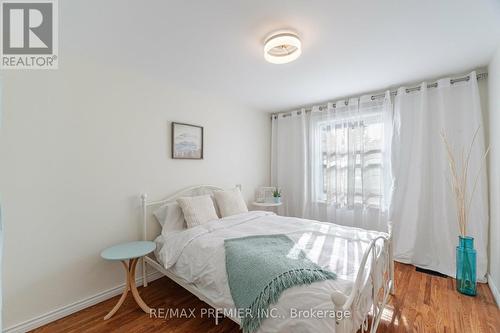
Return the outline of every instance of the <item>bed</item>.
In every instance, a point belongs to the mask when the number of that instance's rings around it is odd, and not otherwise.
[[[141,195],[143,236],[145,240],[155,240],[157,247],[154,255],[143,260],[143,284],[147,286],[147,271],[148,265],[165,275],[215,309],[219,313],[240,324],[228,285],[225,264],[224,239],[266,234],[284,234],[294,241],[297,247],[306,253],[308,258],[320,266],[337,274],[336,280],[317,281],[309,285],[293,287],[286,290],[272,307],[272,316],[263,321],[257,332],[357,332],[360,328],[364,331],[376,332],[389,295],[394,291],[394,271],[390,233],[371,231],[328,223],[296,218],[279,216],[271,212],[252,211],[212,221],[204,225],[167,235],[159,235],[158,227],[154,227],[151,216],[152,208],[174,201],[180,197],[209,194],[222,189],[216,186],[200,185],[183,190],[161,201],[148,201],[146,194]]]

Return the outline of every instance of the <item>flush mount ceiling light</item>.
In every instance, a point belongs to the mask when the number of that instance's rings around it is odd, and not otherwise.
[[[290,32],[285,32],[281,31],[273,34],[266,39],[264,44],[264,58],[269,62],[275,64],[282,64],[290,62],[296,60],[301,54],[301,42],[299,38],[296,33]]]

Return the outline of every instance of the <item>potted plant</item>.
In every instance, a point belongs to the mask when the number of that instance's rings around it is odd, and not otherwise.
[[[273,196],[275,204],[276,203],[280,203],[281,201],[281,190],[276,187],[273,192]]]
[[[476,251],[473,244],[474,238],[467,235],[466,230],[472,200],[479,178],[482,166],[483,166],[487,155],[489,151],[489,146],[482,158],[479,171],[475,177],[471,192],[469,194],[468,181],[469,165],[472,149],[479,130],[479,126],[473,136],[467,155],[465,156],[463,152],[459,155],[459,159],[455,158],[454,153],[448,141],[444,132],[440,133],[445,145],[448,162],[451,176],[451,185],[454,195],[457,211],[457,217],[459,229],[459,243],[456,249],[456,288],[461,293],[472,296],[476,295]]]

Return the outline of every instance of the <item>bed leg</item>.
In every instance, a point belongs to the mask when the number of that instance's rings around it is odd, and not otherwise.
[[[224,317],[221,314],[219,310],[220,309],[215,309],[215,324],[216,326],[219,325],[219,321],[222,321]]]
[[[394,271],[394,261],[391,261],[390,273],[391,283],[390,293],[391,295],[395,295],[395,288]]]
[[[391,237],[389,248],[389,252],[390,278],[391,282],[390,293],[391,295],[395,295],[395,283],[394,264],[393,248],[392,243],[392,239]]]
[[[142,236],[144,241],[148,240],[147,239],[147,195],[148,194],[144,193],[141,196],[141,203],[143,230],[143,234]],[[144,256],[142,259],[142,277],[143,287],[147,287],[148,284],[147,279],[147,274],[146,261]]]

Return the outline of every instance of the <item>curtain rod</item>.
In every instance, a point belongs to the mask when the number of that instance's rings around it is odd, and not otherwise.
[[[292,113],[296,111],[300,112],[303,110],[294,110],[290,111],[275,112],[271,114],[271,119],[276,116],[283,115],[283,117],[291,116]],[[468,81],[470,80],[470,75],[466,75],[466,76],[450,79],[450,83],[454,84],[459,82]],[[481,72],[476,75],[477,80],[482,80],[488,78],[488,72]],[[407,94],[408,93],[413,91],[417,91],[421,89],[421,85],[411,87],[406,89]],[[385,93],[380,93],[378,94],[373,94],[370,99],[372,100],[385,97]],[[437,88],[438,84],[437,82],[427,84],[427,88]],[[368,94],[361,94],[363,95],[358,95],[346,98],[344,98],[346,101],[346,106],[350,98],[357,98]],[[308,106],[300,109],[305,109],[305,112],[308,113],[312,111],[312,106]],[[327,108],[327,104],[319,105],[319,110],[321,111]],[[397,90],[391,90],[390,93],[391,96],[397,96]],[[331,104],[335,109],[336,103]]]

